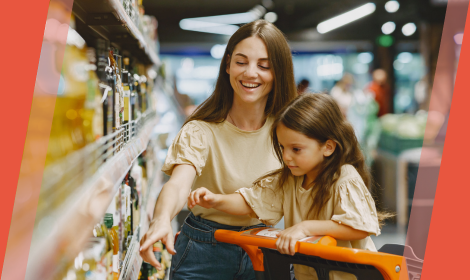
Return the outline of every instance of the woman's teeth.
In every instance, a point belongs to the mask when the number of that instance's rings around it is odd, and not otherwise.
[[[245,87],[252,88],[256,88],[260,86],[260,84],[248,83],[241,82],[241,84]]]

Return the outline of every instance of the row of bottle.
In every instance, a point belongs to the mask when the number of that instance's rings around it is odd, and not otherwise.
[[[69,33],[65,51],[54,113],[46,162],[46,166],[60,159],[71,152],[80,149],[99,138],[113,133],[123,125],[136,119],[146,111],[153,100],[149,95],[150,90],[145,66],[132,61],[129,57],[122,57],[116,48],[110,47],[109,42],[101,39],[96,40],[96,49],[87,47],[83,44],[76,44],[73,38],[79,36],[73,29]]]
[[[76,257],[74,262],[62,278],[58,279],[67,280],[116,280],[120,278],[123,267],[123,262],[125,259],[132,242],[138,242],[138,240],[132,241],[133,235],[141,224],[141,220],[148,217],[142,213],[142,202],[149,192],[147,184],[149,180],[148,176],[153,172],[148,168],[152,169],[153,155],[151,151],[147,151],[141,155],[133,166],[121,185],[119,190],[108,208],[102,221],[94,226],[93,231],[93,237],[90,237],[87,244],[80,254]],[[157,242],[153,247],[153,251],[157,260],[162,264],[163,269],[158,271],[148,263],[143,262],[138,275],[138,280],[160,280],[164,278],[171,263],[171,256],[161,242]]]
[[[146,190],[146,170],[145,161],[139,160],[131,169],[122,183],[118,191],[109,206],[101,222],[95,225],[92,231],[94,237],[90,237],[84,250],[76,257],[73,265],[69,268],[67,273],[60,279],[67,280],[71,279],[80,280],[118,280],[120,276],[123,263],[135,233],[140,224],[141,202]]]
[[[158,270],[154,267],[148,263],[144,262],[142,264],[138,279],[139,280],[163,280],[169,271],[171,264],[171,256],[163,243],[159,241],[159,242],[155,243],[153,247],[153,251],[156,259],[161,264],[162,268],[161,270]]]

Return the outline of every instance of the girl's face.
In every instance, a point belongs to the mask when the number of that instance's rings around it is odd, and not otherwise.
[[[262,102],[266,103],[268,96],[272,89],[274,76],[269,63],[267,49],[263,41],[259,37],[255,36],[244,39],[238,43],[235,48],[232,55],[229,59],[226,70],[230,77],[230,81],[231,85],[234,90],[234,101],[240,101],[243,103],[253,103]]]
[[[317,172],[321,165],[325,157],[329,156],[333,153],[336,146],[333,141],[329,140],[323,145],[316,140],[310,138],[301,133],[288,128],[284,124],[280,123],[276,129],[277,137],[283,153],[283,159],[285,164],[290,170],[294,176],[301,176],[306,175],[313,180],[317,177]]]

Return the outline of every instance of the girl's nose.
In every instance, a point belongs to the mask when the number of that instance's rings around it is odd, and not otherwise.
[[[284,161],[291,161],[292,159],[292,157],[285,151],[284,150],[283,155]]]

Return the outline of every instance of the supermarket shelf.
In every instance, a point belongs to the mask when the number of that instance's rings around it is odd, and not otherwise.
[[[120,146],[114,142],[113,147],[121,149],[109,158],[105,162],[92,177],[72,192],[59,207],[53,208],[54,210],[37,216],[33,238],[31,246],[26,279],[50,279],[56,274],[62,272],[66,267],[77,255],[83,247],[87,239],[91,234],[93,226],[103,217],[107,207],[114,197],[122,181],[136,159],[146,148],[152,131],[158,121],[154,114],[148,114],[141,126],[136,126],[137,135]]]
[[[89,0],[75,0],[73,10],[75,17],[85,25],[80,25],[77,20],[77,31],[87,40],[87,35],[93,38],[103,38],[110,41],[120,49],[131,53],[145,64],[149,64],[160,65],[160,60],[155,50],[151,46],[151,42],[146,41],[143,34],[127,14],[123,6],[119,0],[105,0],[101,1]]]
[[[140,228],[138,228],[134,233],[128,248],[127,253],[122,266],[119,280],[137,280],[140,270],[142,263],[142,259],[139,253],[139,242]]]
[[[162,180],[161,163],[157,162],[152,170],[148,170],[149,178],[147,188],[147,192],[144,196],[141,206],[141,219],[139,227],[134,233],[121,269],[121,272],[119,280],[137,280],[143,261],[139,254],[140,242],[142,236],[148,229],[149,224],[148,215],[152,214],[155,206],[156,200],[162,188]]]

